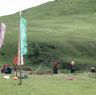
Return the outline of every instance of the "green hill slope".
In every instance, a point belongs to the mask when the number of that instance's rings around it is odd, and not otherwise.
[[[95,63],[96,53],[95,54],[96,48],[96,36],[95,38],[96,32],[96,5],[96,0],[55,0],[57,1],[47,3],[34,8],[31,8],[26,10],[22,12],[22,16],[26,18],[27,20],[28,41],[28,44],[37,43],[51,45],[56,47],[56,50],[50,51],[50,49],[47,49],[47,57],[49,53],[50,55],[50,52],[56,52],[57,57],[55,57],[59,60],[66,60],[70,62],[71,60],[75,60],[78,63]],[[1,48],[0,61],[2,63],[7,63],[5,62],[12,63],[13,57],[16,52],[17,52],[19,24],[19,13],[18,13],[13,15],[2,17],[0,18],[0,22],[5,22],[7,26],[7,31],[5,37],[5,43],[2,49]],[[54,55],[55,54],[51,55],[54,56]]]

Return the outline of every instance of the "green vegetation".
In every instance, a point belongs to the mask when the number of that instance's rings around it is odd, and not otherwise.
[[[72,75],[67,73],[70,71],[63,69],[71,62],[69,61],[74,60],[76,63],[76,67],[80,69],[84,69],[82,70],[89,69],[90,65],[96,65],[96,36],[95,38],[96,32],[96,0],[55,0],[57,1],[47,3],[36,7],[28,9],[22,12],[22,16],[26,18],[27,19],[28,43],[28,55],[25,56],[26,61],[26,65],[28,65],[27,69],[32,68],[32,73],[36,73],[35,74],[39,72],[40,74],[45,73],[49,73],[52,68],[52,64],[54,60],[59,61],[61,64],[61,68],[60,72],[64,72],[64,74],[52,75],[30,75],[28,79],[23,80],[23,85],[18,85],[19,81],[20,80],[12,80],[12,76],[11,75],[9,80],[7,80],[3,79],[3,75],[0,75],[0,95],[95,95],[96,91],[96,78],[87,74],[88,73],[77,73],[83,71],[76,71],[76,73]],[[4,44],[2,49],[0,49],[0,65],[7,63],[13,64],[13,57],[17,52],[18,44],[19,22],[19,13],[16,13],[16,14],[8,16],[2,17],[0,17],[0,22],[4,22],[7,26],[7,31],[5,35]],[[70,76],[74,78],[76,79],[74,80],[67,80]]]
[[[2,78],[2,75],[0,78],[0,95],[7,95],[5,94],[10,95],[61,95],[59,94],[64,95],[95,95],[96,91],[96,78],[92,78],[87,75],[87,73],[79,74],[79,73],[76,75],[69,75],[71,74],[66,75],[62,74],[58,75],[34,75],[29,77],[29,79],[27,79],[23,80],[23,84],[22,85],[18,85],[19,81],[20,80],[13,80],[11,79],[7,80]],[[69,78],[72,77],[76,79],[74,80],[66,80]]]
[[[54,46],[57,48],[57,52],[53,50],[53,51],[48,48],[46,56],[47,55],[51,53],[54,52],[56,53],[56,58],[61,61],[64,60],[69,63],[72,59],[73,60],[78,64],[82,64],[80,65],[86,64],[83,66],[85,67],[89,67],[91,63],[93,65],[95,65],[96,61],[96,52],[95,54],[96,48],[96,36],[95,38],[96,32],[96,0],[58,0],[56,1],[47,3],[34,8],[31,8],[22,12],[22,16],[26,18],[27,20],[28,41],[28,43],[29,45],[34,43],[45,44],[49,45]],[[7,26],[7,31],[5,37],[5,43],[3,47],[0,51],[0,63],[12,63],[14,54],[17,52],[19,25],[19,13],[9,16],[2,17],[0,18],[0,22],[5,22]],[[88,66],[85,66],[85,65],[89,64]]]

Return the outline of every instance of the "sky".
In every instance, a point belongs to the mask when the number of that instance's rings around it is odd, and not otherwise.
[[[36,7],[36,6],[40,5],[49,1],[55,1],[53,0],[0,0],[0,16],[3,16],[13,14],[19,11],[27,9],[32,7]]]

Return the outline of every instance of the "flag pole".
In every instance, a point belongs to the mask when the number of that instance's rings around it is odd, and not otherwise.
[[[22,82],[22,70],[21,65],[25,64],[23,62],[23,54],[24,56],[27,52],[27,48],[26,37],[26,19],[22,18],[21,15],[21,10],[20,12],[20,24],[19,37],[19,48],[18,49],[19,61],[20,65],[19,63],[20,75],[20,83],[19,83],[21,86]]]
[[[19,50],[20,48],[19,52],[20,62],[20,81],[19,85],[22,85],[22,79],[21,75],[22,77],[21,66],[21,32],[20,34],[21,30],[20,28],[19,33]],[[21,10],[20,12],[20,20],[21,18]],[[19,25],[21,24],[19,21]],[[21,26],[19,26],[19,27],[20,27]]]

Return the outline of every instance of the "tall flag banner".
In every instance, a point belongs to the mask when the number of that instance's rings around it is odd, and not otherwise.
[[[21,17],[20,20],[20,47],[21,55],[26,55],[27,53],[27,39],[26,26],[26,19],[25,19]]]
[[[6,27],[7,26],[3,23],[1,23],[0,26],[0,49],[2,47],[4,38]]]
[[[23,84],[22,83],[22,76],[21,78],[22,74],[21,72],[22,70],[21,65],[25,64],[24,63],[23,55],[26,55],[27,53],[27,39],[26,26],[26,19],[22,18],[21,15],[21,10],[20,13],[20,29],[19,38],[18,51],[18,58],[19,56],[18,60],[19,58],[18,62],[21,64],[17,64],[21,66],[19,66],[20,68],[19,67],[20,71],[20,81],[19,85]]]

